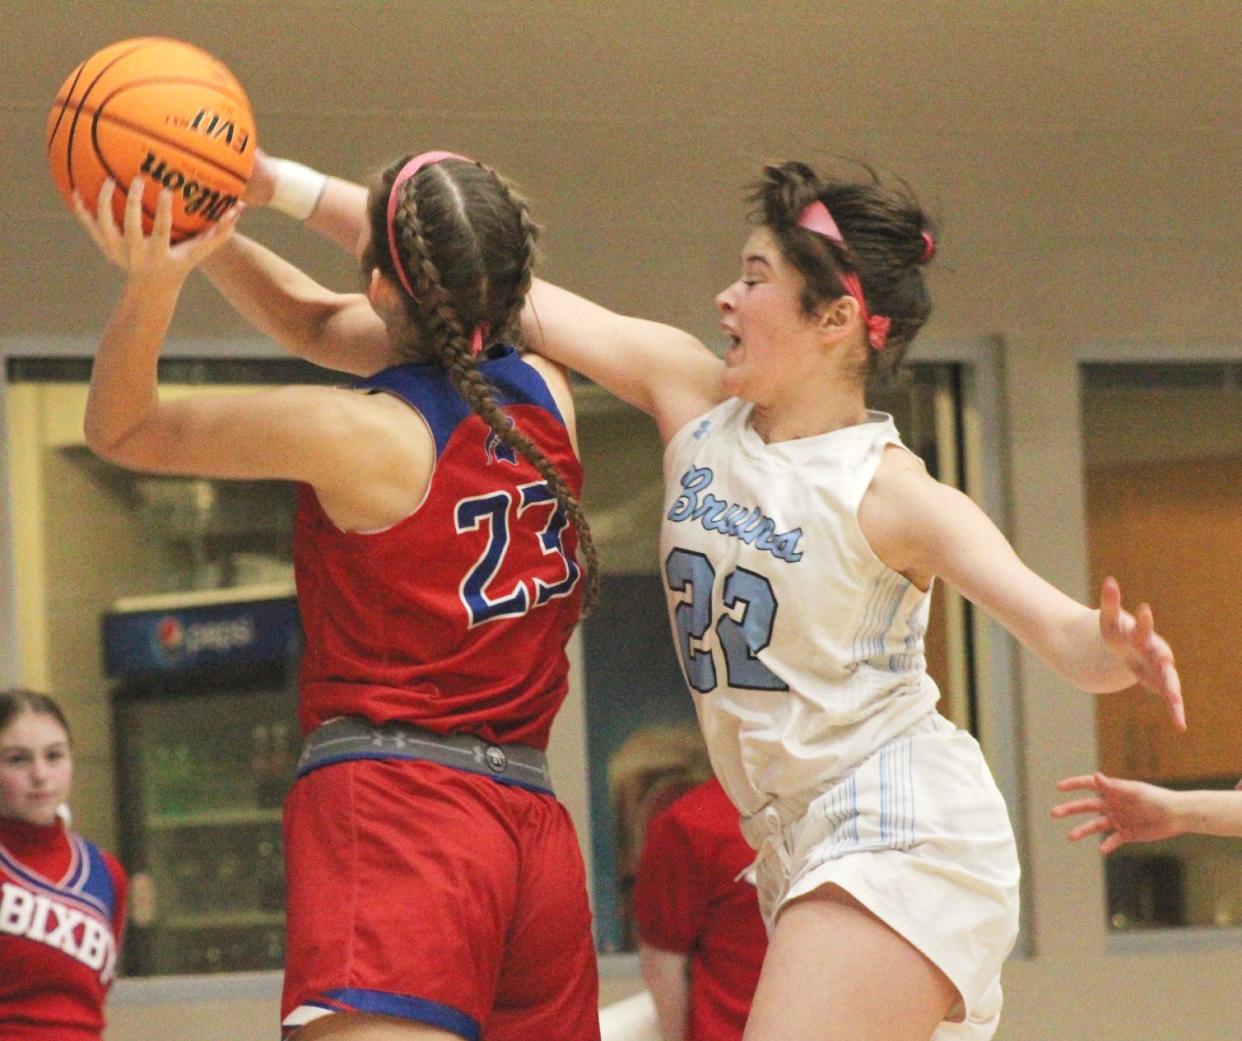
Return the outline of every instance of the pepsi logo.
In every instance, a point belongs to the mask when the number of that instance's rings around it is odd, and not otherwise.
[[[175,657],[182,652],[185,642],[185,629],[179,620],[172,616],[167,616],[159,620],[156,627],[156,639],[159,650],[169,657]]]

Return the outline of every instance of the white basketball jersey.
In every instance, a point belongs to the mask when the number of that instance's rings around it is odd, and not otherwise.
[[[668,444],[664,459],[666,498],[660,548],[672,630],[717,775],[742,815],[753,814],[776,798],[796,798],[822,789],[933,708],[940,694],[926,672],[922,645],[931,597],[877,559],[859,529],[856,512],[888,445],[902,444],[890,416],[872,411],[867,422],[813,437],[767,445],[748,424],[753,404],[732,398],[680,430]]]

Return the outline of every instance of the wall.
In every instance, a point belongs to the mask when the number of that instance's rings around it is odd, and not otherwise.
[[[52,192],[42,162],[42,119],[56,86],[76,61],[113,39],[152,32],[190,38],[224,57],[250,89],[265,146],[355,176],[399,151],[435,145],[481,154],[526,185],[547,228],[544,273],[605,302],[716,337],[710,296],[733,275],[743,228],[739,189],[765,156],[863,156],[910,179],[943,222],[931,283],[938,303],[928,342],[996,335],[1002,342],[1006,407],[1011,534],[1025,560],[1065,590],[1087,598],[1076,368],[1079,357],[1241,356],[1242,206],[1233,178],[1242,158],[1242,94],[1235,85],[1242,16],[1233,5],[1104,0],[1082,5],[961,0],[951,5],[806,4],[796,0],[638,0],[625,4],[483,0],[398,6],[377,0],[201,0],[173,6],[136,0],[95,5],[14,0],[3,7],[10,58],[0,70],[0,251],[0,351],[88,352],[117,286]],[[1019,655],[1021,820],[1027,843],[1029,957],[1010,962],[1002,1041],[1179,1039],[1217,1041],[1239,1032],[1235,998],[1242,948],[1236,937],[1142,939],[1137,951],[1109,949],[1097,855],[1065,842],[1064,826],[1047,818],[1056,778],[1093,765],[1093,706],[1025,654]],[[270,1037],[271,990],[172,1006],[144,1003],[132,988],[119,996],[109,1041],[150,1036]],[[228,344],[241,327],[201,286],[191,286],[173,332],[173,351],[253,350]],[[281,219],[252,213],[247,229],[336,285],[354,284],[347,263],[319,249]],[[9,616],[0,620],[0,650],[12,653]],[[636,985],[625,975],[608,983],[614,996]]]
[[[117,596],[117,577],[139,582],[152,566],[143,533],[127,523],[127,515],[112,504],[120,489],[111,486],[82,444],[80,418],[85,396],[81,387],[49,387],[26,384],[9,388],[9,458],[13,473],[13,511],[21,526],[15,531],[14,546],[19,581],[16,590],[19,641],[23,651],[21,682],[36,689],[55,691],[66,712],[75,740],[74,808],[78,821],[98,842],[115,849],[112,735],[109,706],[99,693],[107,689],[99,640],[99,618]],[[69,453],[61,450],[67,444],[81,446]]]

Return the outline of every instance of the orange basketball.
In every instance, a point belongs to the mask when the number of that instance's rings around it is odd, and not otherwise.
[[[145,230],[150,231],[160,190],[165,187],[173,191],[173,240],[187,237],[219,220],[241,196],[253,168],[256,138],[250,104],[240,83],[222,63],[192,44],[154,37],[124,40],[99,51],[73,71],[58,92],[47,121],[47,153],[52,176],[62,197],[71,205],[75,190],[91,213],[95,211],[99,191],[109,174],[119,185],[112,204],[118,223],[123,217],[126,190],[136,175],[146,178],[143,200]]]

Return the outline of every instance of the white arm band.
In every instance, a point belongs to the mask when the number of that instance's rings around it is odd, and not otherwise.
[[[326,175],[302,164],[284,159],[278,159],[276,182],[269,206],[298,220],[305,221],[313,214],[328,180]]]

